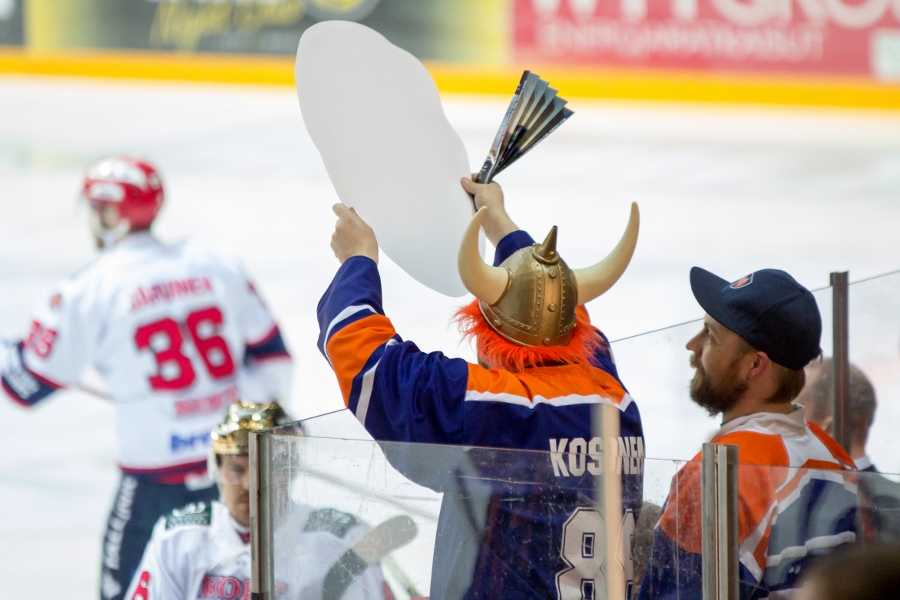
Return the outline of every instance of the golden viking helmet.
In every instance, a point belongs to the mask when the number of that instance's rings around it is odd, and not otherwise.
[[[238,400],[232,403],[218,427],[211,432],[212,445],[214,454],[221,455],[247,455],[249,451],[249,431],[258,432],[290,423],[291,419],[276,401],[265,404],[260,404]]]
[[[458,255],[458,268],[464,287],[478,299],[480,311],[491,328],[504,338],[522,346],[563,346],[569,343],[576,323],[575,308],[600,296],[612,287],[625,271],[635,250],[639,227],[639,211],[636,203],[632,203],[629,221],[622,238],[606,258],[588,268],[572,270],[556,252],[557,227],[552,228],[543,243],[518,250],[496,268],[485,263],[478,250],[478,236],[488,207],[479,209],[465,231]]]

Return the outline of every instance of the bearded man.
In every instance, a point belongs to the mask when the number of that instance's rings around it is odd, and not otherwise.
[[[690,386],[691,399],[713,415],[722,414],[722,428],[712,437],[712,443],[737,445],[739,450],[738,491],[738,518],[740,598],[782,597],[796,587],[799,577],[814,559],[856,539],[856,489],[852,458],[818,426],[806,420],[805,408],[793,402],[804,386],[804,367],[820,354],[821,318],[814,296],[783,270],[763,269],[731,283],[695,266],[689,278],[694,296],[706,313],[702,330],[686,344],[695,374]],[[654,536],[650,559],[638,596],[643,600],[668,598],[701,599],[701,472],[698,455],[677,473]]]

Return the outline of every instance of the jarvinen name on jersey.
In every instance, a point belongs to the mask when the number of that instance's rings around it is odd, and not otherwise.
[[[195,295],[200,295],[212,292],[212,285],[210,279],[206,277],[191,277],[186,279],[167,281],[146,287],[138,287],[131,298],[131,313],[161,301],[167,302],[180,297]]]
[[[192,399],[181,400],[174,402],[176,418],[189,417],[204,414],[217,413],[223,410],[223,408],[238,398],[238,391],[237,386],[232,386],[221,392],[207,397]]]
[[[587,441],[583,438],[563,439],[549,438],[551,460],[555,477],[580,476],[587,472],[593,475],[603,474],[603,458],[604,444],[602,438],[595,437]],[[620,474],[639,475],[643,473],[644,444],[641,435],[624,437],[608,438],[605,447],[606,451],[616,456],[616,472]]]

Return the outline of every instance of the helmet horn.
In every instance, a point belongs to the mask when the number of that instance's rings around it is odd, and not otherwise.
[[[634,253],[638,236],[640,216],[637,204],[632,202],[630,217],[625,231],[617,246],[611,251],[607,257],[590,267],[574,270],[579,305],[583,305],[600,296],[607,291],[615,284],[625,271]]]
[[[480,300],[490,305],[494,304],[501,298],[509,283],[509,273],[506,269],[487,265],[483,260],[478,250],[478,236],[487,211],[487,207],[483,207],[477,211],[464,232],[458,255],[458,269],[462,281],[467,290]]]
[[[558,261],[558,254],[556,249],[557,243],[557,226],[553,226],[543,242],[535,252],[535,257],[539,260],[547,264],[551,264]]]

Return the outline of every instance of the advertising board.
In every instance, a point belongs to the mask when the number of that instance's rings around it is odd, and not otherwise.
[[[23,15],[22,0],[0,0],[0,45],[15,46],[20,46],[23,42]]]
[[[22,2],[27,10],[26,43],[29,48],[41,52],[74,49],[116,49],[212,53],[292,56],[296,54],[300,37],[306,29],[317,22],[336,19],[358,22],[375,30],[421,59],[457,61],[495,61],[500,47],[507,45],[507,37],[499,34],[495,24],[508,22],[508,5],[503,0],[77,0],[0,0],[0,9],[6,1]]]
[[[883,80],[900,80],[900,0],[513,0],[513,54],[516,61],[589,65],[794,73],[872,77]]]

